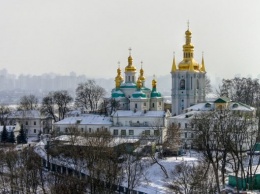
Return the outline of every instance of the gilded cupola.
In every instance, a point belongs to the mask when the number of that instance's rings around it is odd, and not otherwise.
[[[141,65],[140,74],[138,78],[139,79],[141,80],[143,87],[144,85],[145,79],[144,75],[144,71],[142,67],[142,63],[144,62],[141,62]]]
[[[157,87],[156,89],[157,85],[157,81],[155,79],[155,75],[152,81],[152,87],[151,98],[156,98],[161,97],[161,93],[157,91]]]
[[[192,32],[188,29],[185,33],[185,38],[186,40],[184,45],[183,46],[183,60],[179,63],[178,68],[181,71],[200,71],[199,65],[195,60],[193,57],[194,55],[194,47],[192,43],[191,44]]]
[[[129,51],[128,64],[125,68],[125,72],[136,72],[136,68],[137,67],[133,66],[133,60],[131,54],[131,48],[129,48]]]
[[[123,78],[121,74],[121,70],[120,67],[118,67],[117,72],[117,76],[115,78],[115,82],[116,88],[119,88],[124,79]],[[118,64],[120,64],[119,62]]]

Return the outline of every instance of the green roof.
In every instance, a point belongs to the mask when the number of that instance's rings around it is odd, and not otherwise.
[[[225,97],[222,97],[218,98],[218,99],[213,102],[215,103],[226,103],[231,101],[229,98]]]
[[[154,87],[151,93],[151,98],[161,97],[161,93],[156,91],[156,87],[155,89]]]
[[[125,94],[121,91],[118,89],[114,90],[112,92],[112,98],[125,97]]]
[[[136,88],[136,86],[132,86],[134,85],[130,86],[120,86],[120,88]]]
[[[132,95],[133,98],[146,98],[146,94],[139,90],[134,93]]]

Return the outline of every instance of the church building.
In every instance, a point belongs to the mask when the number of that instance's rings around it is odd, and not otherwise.
[[[138,77],[136,68],[133,64],[133,60],[131,54],[131,48],[128,59],[128,64],[125,68],[125,78],[121,74],[121,70],[119,67],[117,70],[117,75],[115,78],[115,87],[112,91],[111,98],[117,101],[120,105],[116,111],[112,113],[112,125],[110,128],[111,133],[115,136],[141,137],[144,136],[148,137],[152,140],[159,141],[163,141],[164,132],[166,131],[166,118],[170,116],[170,112],[165,112],[164,107],[163,98],[160,92],[157,91],[157,82],[154,77],[151,84],[153,89],[147,88],[144,75],[144,69],[141,67]]]
[[[163,111],[164,107],[163,103],[163,99],[161,93],[156,90],[157,82],[154,77],[152,81],[152,89],[150,89],[146,86],[143,68],[141,66],[140,72],[138,78],[136,68],[133,64],[133,60],[131,54],[131,48],[130,51],[128,59],[128,64],[125,68],[125,79],[122,77],[120,68],[117,69],[117,75],[115,78],[115,87],[112,91],[112,98],[118,101],[120,105],[119,109],[121,110],[142,111],[146,112],[147,111]]]
[[[175,59],[175,55],[174,57],[171,71],[172,79],[172,114],[173,116],[181,114],[185,109],[191,106],[201,102],[205,102],[205,76],[206,72],[204,62],[203,55],[201,64],[197,63],[194,58],[194,46],[191,42],[192,34],[188,27],[188,29],[185,33],[185,37],[186,41],[183,47],[183,60],[179,63],[177,68]]]

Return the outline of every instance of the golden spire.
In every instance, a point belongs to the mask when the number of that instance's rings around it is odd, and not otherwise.
[[[155,79],[155,75],[153,76],[152,85],[152,89],[156,89],[157,83],[157,81]]]
[[[136,72],[136,66],[135,68],[132,64],[133,60],[131,54],[131,50],[133,49],[129,48],[129,51],[128,64],[125,68],[125,72]]]
[[[175,52],[173,52],[173,59],[172,68],[171,72],[176,72],[177,68],[176,65],[175,56]]]
[[[200,71],[205,72],[206,72],[204,62],[204,52],[202,52],[202,64],[200,65],[202,65],[200,69]]]
[[[138,79],[139,79],[143,82],[142,83],[145,81],[144,72],[143,68],[142,67],[143,62],[141,60],[141,64],[140,75]]]

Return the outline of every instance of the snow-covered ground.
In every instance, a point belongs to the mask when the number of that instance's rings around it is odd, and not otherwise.
[[[160,163],[164,166],[167,171],[169,178],[165,178],[165,176],[159,165],[155,163],[149,167],[147,169],[145,173],[145,178],[143,178],[140,182],[140,184],[134,189],[136,190],[144,192],[151,194],[164,194],[173,193],[167,187],[168,183],[170,183],[172,179],[172,172],[177,164],[181,164],[180,163],[185,161],[190,162],[196,162],[198,159],[197,155],[194,151],[190,158],[190,155],[189,155],[177,157],[168,157],[164,159],[158,159]]]

